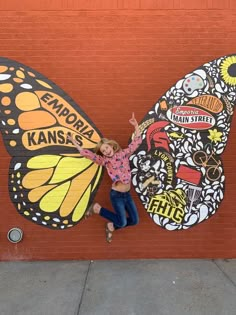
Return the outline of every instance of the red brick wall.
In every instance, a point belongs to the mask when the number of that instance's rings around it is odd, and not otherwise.
[[[218,57],[236,52],[235,36],[236,32],[236,2],[232,0],[225,1],[209,0],[124,0],[64,1],[60,0],[36,1],[27,0],[17,1],[0,1],[1,16],[0,23],[1,56],[16,60],[33,68],[52,80],[64,90],[77,102],[106,137],[116,139],[122,146],[126,145],[132,129],[127,122],[133,110],[140,121],[161,95],[179,79],[202,64]],[[76,259],[116,259],[139,258],[197,258],[236,257],[236,245],[235,176],[234,165],[236,150],[236,118],[234,117],[229,141],[223,156],[226,179],[226,189],[224,199],[217,214],[210,219],[186,231],[172,232],[161,229],[151,221],[134,192],[133,193],[140,215],[140,224],[135,227],[117,231],[111,244],[105,243],[104,226],[105,222],[101,217],[95,216],[66,231],[55,231],[46,229],[29,222],[19,215],[10,201],[8,191],[8,167],[10,159],[0,138],[1,153],[0,162],[1,177],[0,186],[1,213],[0,228],[0,260],[53,260]],[[98,191],[96,200],[109,208],[109,192],[110,182],[106,174]],[[24,230],[24,240],[16,245],[9,243],[6,237],[8,230],[16,225]]]

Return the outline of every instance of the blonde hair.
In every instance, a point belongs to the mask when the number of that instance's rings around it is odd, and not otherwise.
[[[101,139],[97,144],[95,148],[95,153],[99,155],[103,155],[100,150],[100,149],[103,144],[107,144],[111,146],[113,148],[114,152],[115,153],[121,150],[121,147],[120,146],[116,141],[107,139],[108,138],[101,138]]]

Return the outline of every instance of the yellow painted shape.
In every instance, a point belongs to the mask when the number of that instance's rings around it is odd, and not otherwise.
[[[87,189],[86,191],[77,205],[75,209],[72,217],[72,221],[75,222],[79,221],[83,215],[85,211],[87,208],[91,192],[91,184]]]
[[[16,123],[14,119],[8,119],[7,121],[8,125],[12,125],[10,126],[15,125],[15,123]]]
[[[22,181],[22,184],[24,188],[31,189],[44,185],[51,177],[53,173],[53,168],[49,168],[51,169],[35,170],[31,171],[25,175]]]
[[[29,192],[28,197],[29,201],[32,202],[36,202],[40,200],[45,194],[56,186],[57,185],[48,185],[44,186],[41,186],[33,189]]]
[[[45,82],[41,80],[36,79],[37,82],[41,85],[47,88],[52,89],[52,87],[48,84]]]
[[[13,89],[13,85],[11,84],[6,83],[4,84],[0,84],[0,92],[7,93],[11,92]]]
[[[16,105],[20,110],[25,111],[29,111],[34,110],[40,108],[40,103],[37,96],[34,93],[30,92],[22,92],[17,95],[15,101]]]
[[[79,201],[86,190],[88,186],[91,182],[96,173],[98,167],[95,163],[93,165],[74,179],[73,179],[71,184],[70,189],[66,197],[61,206],[60,210],[60,214],[63,218],[64,217],[70,214],[73,210],[78,202]]]
[[[98,175],[97,173],[96,179],[92,188],[92,190],[93,192],[96,187],[101,176],[102,169],[101,165],[98,170]]]
[[[64,157],[59,162],[56,168],[52,178],[49,184],[54,184],[70,178],[77,174],[78,174],[85,170],[88,166],[92,164],[92,163],[93,162],[88,159],[84,158]]]
[[[21,78],[21,79],[25,78],[25,76],[23,72],[19,70],[17,70],[16,73],[17,77]]]
[[[13,140],[9,142],[9,144],[11,147],[15,147],[17,143],[15,143],[17,142]]]
[[[60,185],[53,189],[44,196],[41,200],[39,205],[40,205],[41,210],[42,210],[49,213],[54,212],[58,210],[68,191],[70,186],[70,181],[68,181],[65,183]]]
[[[33,157],[28,161],[27,166],[28,168],[35,169],[43,169],[48,168],[55,167],[59,161],[61,157],[62,156],[56,155],[40,155],[38,156]]]

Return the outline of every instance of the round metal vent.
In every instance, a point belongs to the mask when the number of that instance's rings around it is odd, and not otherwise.
[[[10,229],[8,232],[7,237],[9,241],[13,243],[17,243],[21,241],[23,236],[23,231],[19,228],[15,228],[17,227]]]

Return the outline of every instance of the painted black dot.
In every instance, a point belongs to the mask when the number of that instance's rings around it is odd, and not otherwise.
[[[232,64],[231,64],[228,69],[228,74],[232,77],[236,77],[236,63]]]
[[[191,92],[191,88],[187,88],[189,89],[187,90]]]

